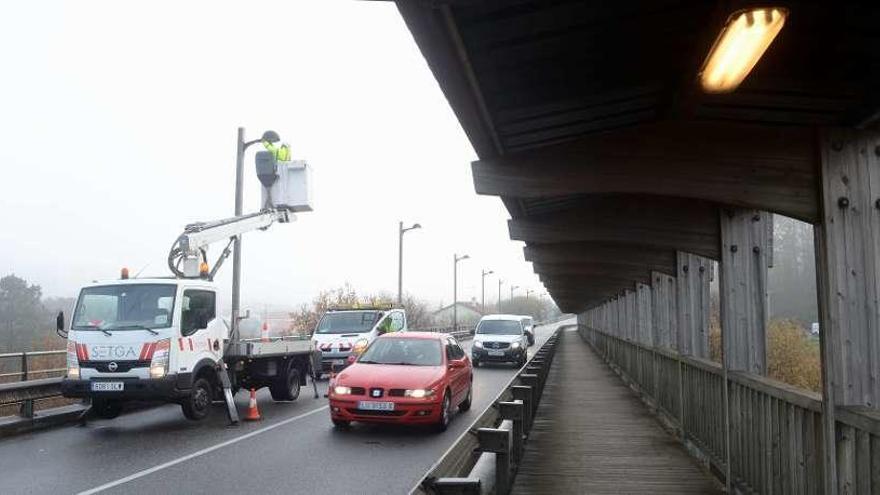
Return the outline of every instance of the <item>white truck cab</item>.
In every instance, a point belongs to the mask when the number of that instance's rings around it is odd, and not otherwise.
[[[405,311],[399,308],[383,307],[365,307],[353,309],[330,309],[320,319],[311,338],[315,349],[321,353],[321,368],[317,372],[328,372],[346,367],[350,356],[360,354],[376,338],[385,333],[407,331],[407,323]]]
[[[228,339],[228,329],[222,320],[217,317],[216,288],[212,282],[198,279],[151,278],[147,279],[124,279],[97,283],[82,288],[75,307],[68,334],[67,357],[67,379],[62,383],[64,396],[91,397],[98,415],[114,417],[125,399],[162,399],[181,402],[187,417],[199,415],[196,409],[205,404],[193,404],[185,400],[191,395],[194,382],[200,376],[214,373],[222,359],[224,342]]]

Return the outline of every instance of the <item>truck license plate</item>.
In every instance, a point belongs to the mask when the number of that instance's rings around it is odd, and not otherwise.
[[[124,391],[124,382],[91,382],[91,391]]]
[[[358,401],[358,408],[363,410],[382,411],[395,411],[395,404],[392,402],[384,402],[362,401]]]
[[[491,350],[487,352],[489,356],[504,356],[504,351],[496,350]]]

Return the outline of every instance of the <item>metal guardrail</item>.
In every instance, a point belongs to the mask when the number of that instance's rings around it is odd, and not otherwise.
[[[46,399],[60,396],[61,376],[46,376],[63,374],[66,370],[65,368],[33,368],[34,359],[49,356],[66,356],[66,350],[22,352],[0,354],[0,362],[14,360],[19,362],[19,371],[0,373],[0,380],[7,380],[14,377],[19,381],[9,381],[5,383],[0,383],[0,406],[7,406],[19,404],[19,416],[26,418],[33,418],[35,409],[34,404],[37,400]]]
[[[410,331],[438,333],[448,333],[460,340],[465,340],[471,338],[475,332],[475,327],[470,325],[458,325],[457,327],[447,326],[436,326],[421,328],[414,328]]]
[[[16,377],[21,381],[27,381],[34,375],[44,375],[54,373],[62,373],[66,371],[65,368],[31,369],[31,365],[33,358],[48,356],[61,356],[66,355],[66,350],[52,350],[48,351],[19,352],[9,353],[0,353],[0,364],[6,360],[15,360],[20,362],[19,371],[0,373],[0,380]]]
[[[510,381],[467,431],[461,435],[410,493],[415,495],[432,494],[505,494],[509,492],[524,451],[524,445],[531,428],[555,352],[560,326],[548,339],[520,371]]]
[[[725,424],[724,392],[725,382],[722,365],[714,362],[680,355],[671,350],[651,347],[580,325],[579,332],[604,360],[677,430],[683,442],[703,458],[721,475],[726,472],[729,457],[732,484],[745,493],[821,493],[823,489],[822,456],[822,396],[765,377],[741,372],[728,372],[726,382],[729,406],[728,425]],[[836,409],[837,425],[837,474],[840,493],[880,493],[880,411],[840,407]]]

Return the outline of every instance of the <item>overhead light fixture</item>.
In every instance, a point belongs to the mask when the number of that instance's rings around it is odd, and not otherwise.
[[[755,66],[782,28],[788,15],[787,8],[758,8],[736,12],[731,15],[715,42],[700,73],[700,80],[703,90],[710,93],[727,93],[735,90]]]

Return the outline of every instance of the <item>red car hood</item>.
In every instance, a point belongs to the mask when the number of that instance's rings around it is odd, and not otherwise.
[[[364,364],[354,363],[337,376],[336,385],[369,387],[413,389],[420,388],[427,388],[432,386],[443,378],[445,371],[443,366],[423,366]]]

